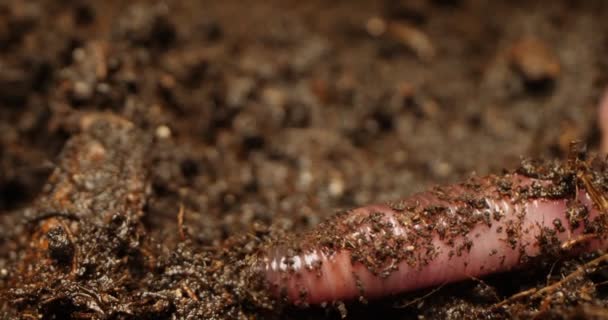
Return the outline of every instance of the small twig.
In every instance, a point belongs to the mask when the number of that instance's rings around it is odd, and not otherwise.
[[[596,284],[595,283],[595,287],[603,286],[604,285],[608,284],[608,280],[600,282]]]
[[[183,223],[184,223],[184,207],[182,203],[180,203],[177,218],[178,227],[178,231],[181,241],[184,241],[185,239],[185,235]]]
[[[193,290],[184,283],[182,283],[181,287],[188,295],[191,299],[195,301],[199,301],[198,297],[196,295]]]
[[[31,226],[32,225],[41,221],[57,217],[63,218],[74,221],[79,221],[80,219],[79,217],[74,214],[70,213],[62,212],[47,212],[26,220],[25,223]]]
[[[498,303],[493,305],[490,309],[494,310],[515,301],[525,297],[527,297],[533,294],[539,290],[535,288],[531,288],[531,289],[526,290],[515,294],[508,298]]]
[[[608,210],[608,200],[606,196],[602,192],[597,189],[591,180],[585,172],[578,172],[577,176],[583,183],[587,192],[596,206],[602,213],[606,213]]]
[[[552,264],[548,274],[547,273],[546,280],[546,285],[549,285],[550,279],[554,269],[559,260],[560,259],[556,259]]]
[[[141,247],[140,250],[148,259],[149,263],[149,267],[152,271],[155,267],[156,260],[153,254],[147,249],[145,247]]]
[[[533,298],[537,298],[544,294],[553,292],[566,283],[581,275],[585,274],[589,268],[595,268],[601,263],[608,260],[608,253],[601,256],[579,267],[579,268],[568,275],[561,280],[549,286],[547,286],[539,290],[530,297]]]
[[[429,292],[424,295],[420,297],[418,297],[404,304],[398,305],[394,305],[394,308],[399,309],[406,308],[419,302],[424,300],[435,293],[442,289],[445,285],[445,283],[444,283]]]
[[[572,249],[575,245],[594,239],[600,237],[596,234],[584,234],[576,237],[572,239],[566,241],[561,245],[561,249],[566,251]]]
[[[599,264],[603,262],[608,261],[608,254],[605,254],[597,258],[588,262],[581,266],[576,270],[569,274],[561,280],[554,283],[546,286],[541,289],[532,288],[518,293],[504,300],[499,303],[492,306],[492,310],[493,309],[499,308],[514,301],[524,298],[528,297],[531,299],[536,299],[546,294],[552,293],[565,284],[582,275],[586,273],[588,269],[592,268],[596,268]]]

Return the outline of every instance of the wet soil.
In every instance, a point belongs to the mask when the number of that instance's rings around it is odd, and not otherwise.
[[[491,2],[478,0],[352,1],[217,1],[5,1],[0,2],[0,307],[1,318],[148,319],[196,318],[324,319],[385,317],[397,319],[530,318],[607,318],[606,273],[599,267],[543,301],[526,299],[497,310],[490,306],[520,291],[545,285],[574,270],[594,254],[539,265],[522,270],[371,302],[340,304],[307,309],[289,307],[270,298],[250,268],[257,249],[272,238],[307,230],[341,209],[398,199],[431,186],[518,167],[521,156],[548,160],[565,158],[571,140],[581,140],[593,151],[599,144],[595,107],[607,80],[608,4],[603,1],[525,1]]]

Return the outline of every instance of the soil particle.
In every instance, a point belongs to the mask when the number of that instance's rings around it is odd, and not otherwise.
[[[532,88],[551,87],[560,75],[560,62],[557,57],[553,52],[543,41],[531,37],[527,37],[517,41],[513,46],[511,53],[511,62],[513,67],[522,75],[527,87]]]
[[[48,245],[49,255],[60,264],[64,264],[71,261],[74,253],[74,248],[65,230],[61,227],[55,227],[49,231],[46,235],[48,239]]]
[[[435,46],[429,37],[423,32],[413,27],[404,24],[396,23],[391,23],[388,27],[388,31],[393,37],[415,53],[417,57],[426,62],[432,61],[436,54]]]
[[[117,29],[118,36],[127,39],[136,45],[141,45],[154,48],[159,48],[164,49],[171,45],[176,39],[176,30],[169,18],[169,8],[164,4],[142,4],[132,5],[118,21]]]

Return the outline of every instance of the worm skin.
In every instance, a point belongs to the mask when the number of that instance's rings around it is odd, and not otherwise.
[[[292,303],[302,305],[353,299],[359,297],[371,299],[509,270],[523,266],[530,257],[563,253],[562,245],[586,234],[599,233],[604,221],[586,191],[575,182],[568,184],[530,178],[518,174],[473,179],[466,183],[443,187],[417,194],[395,203],[366,206],[342,213],[322,223],[312,231],[269,248],[262,257],[260,265],[274,293]],[[606,242],[596,237],[576,244],[575,252],[587,251],[605,248]]]
[[[600,100],[598,107],[598,126],[600,130],[601,136],[600,151],[604,154],[608,154],[608,88],[606,88]]]

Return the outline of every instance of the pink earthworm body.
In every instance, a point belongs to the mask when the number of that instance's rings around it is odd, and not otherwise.
[[[598,124],[601,134],[601,140],[600,151],[605,154],[608,154],[608,88],[605,88],[602,96],[598,105]]]
[[[394,203],[365,206],[336,215],[297,239],[274,245],[262,256],[260,265],[274,293],[292,303],[303,305],[361,298],[371,299],[509,270],[523,266],[530,257],[563,253],[562,245],[586,234],[599,234],[604,228],[604,216],[595,205],[583,183],[575,179],[565,183],[529,177],[521,174],[511,173],[506,175],[471,179],[467,183],[435,188]],[[607,242],[599,237],[585,237],[590,239],[576,244],[574,252],[590,251],[608,247]]]

